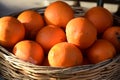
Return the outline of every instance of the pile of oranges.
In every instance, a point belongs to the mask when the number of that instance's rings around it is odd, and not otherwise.
[[[37,12],[33,10],[26,10],[22,12],[16,17],[9,16],[5,16],[0,18],[0,45],[1,45],[10,51],[17,57],[22,60],[38,65],[42,66],[63,67],[71,67],[75,66],[91,64],[95,64],[105,60],[113,58],[116,54],[117,50],[118,52],[120,48],[119,36],[120,38],[120,27],[118,26],[113,26],[113,19],[112,15],[107,9],[100,7],[94,7],[88,10],[83,17],[79,16],[77,17],[73,16],[75,15],[74,11],[71,6],[64,2],[60,1],[57,1],[52,3],[48,6],[46,8],[43,16]]]

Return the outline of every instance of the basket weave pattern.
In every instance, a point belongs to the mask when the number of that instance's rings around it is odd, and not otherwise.
[[[19,59],[7,50],[1,46],[0,47],[0,75],[4,76],[2,77],[8,80],[116,80],[120,79],[120,54],[119,54],[115,57],[112,59],[110,59],[100,63],[92,65],[86,65],[73,67],[67,68],[58,68],[46,66],[39,66],[26,62],[23,61]],[[73,8],[75,12],[75,16],[81,16],[85,13],[81,9],[77,7],[73,7]],[[32,9],[37,11],[41,14],[45,14],[44,13],[45,6],[44,8],[40,8]],[[118,21],[117,23],[119,24],[119,17],[118,19],[115,15],[115,20]],[[16,16],[19,14],[17,13],[11,15]]]

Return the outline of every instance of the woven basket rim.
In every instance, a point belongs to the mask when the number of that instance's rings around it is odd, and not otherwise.
[[[120,54],[118,53],[114,58],[106,60],[96,64],[83,65],[71,67],[65,68],[54,67],[48,66],[43,66],[37,65],[27,62],[24,61],[19,59],[12,53],[5,49],[4,47],[0,46],[0,51],[1,52],[2,50],[2,54],[0,53],[0,58],[1,56],[1,55],[4,56],[2,57],[6,59],[4,60],[6,60],[10,63],[18,64],[13,61],[10,60],[13,59],[18,60],[16,61],[24,64],[27,64],[28,67],[29,65],[32,70],[33,67],[37,69],[38,68],[44,69],[44,71],[42,70],[43,71],[38,73],[46,73],[47,70],[47,73],[60,73],[69,74],[73,74],[78,72],[82,72],[89,71],[97,69],[101,69],[113,64],[115,62],[119,60],[120,58]],[[67,73],[70,72],[72,73]]]

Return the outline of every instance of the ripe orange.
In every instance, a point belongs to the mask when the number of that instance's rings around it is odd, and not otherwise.
[[[15,55],[16,56],[20,59],[34,64],[41,64],[44,58],[44,53],[42,48],[37,42],[29,40],[24,40],[19,42],[14,46],[13,51],[13,52]]]
[[[29,39],[34,39],[37,33],[44,25],[44,21],[42,17],[38,12],[31,10],[28,10],[24,11],[18,15],[18,20],[22,23],[24,24],[26,31],[26,37]]]
[[[24,39],[25,33],[25,29],[23,25],[21,24],[23,23],[21,23],[15,18],[11,16],[4,16],[6,17],[1,17],[0,20],[0,45],[1,45],[7,48],[11,48],[18,42]]]
[[[90,61],[90,62],[95,64],[105,60],[110,59],[114,57],[116,53],[116,51],[114,47],[109,41],[103,39],[100,39],[96,40],[96,41],[87,51],[87,56]]]
[[[72,19],[73,17],[74,19],[74,12],[72,8],[66,3],[61,1],[58,1],[54,2],[49,5],[48,6],[45,10],[44,17],[47,24],[57,25],[55,26],[60,27],[61,27],[65,28],[67,23],[68,23],[68,21]]]
[[[112,26],[113,22],[113,18],[111,13],[106,9],[102,7],[94,7],[90,9],[85,13],[85,17],[87,18],[94,24],[97,29],[98,33],[100,33],[104,32],[107,28]]]
[[[115,47],[117,50],[120,50],[120,26],[113,26],[109,28],[103,33],[103,34],[102,38],[107,40],[111,42]]]
[[[59,43],[53,46],[50,50],[48,54],[48,59],[50,66],[55,67],[69,67],[76,66],[82,64],[83,57],[81,52],[79,48],[78,48],[74,45],[70,43],[64,42],[60,42],[62,43]]]
[[[82,17],[78,17],[76,18],[75,18],[69,21],[66,27],[66,31],[67,41],[70,43],[74,44],[80,48],[83,49],[90,47],[94,42],[97,38],[97,31],[93,24],[87,19]]]
[[[39,31],[36,37],[36,40],[39,44],[40,42],[41,47],[42,46],[46,53],[47,53],[52,46],[58,43],[66,41],[66,35],[64,31],[60,28],[58,27],[53,26],[55,25],[48,25],[46,26]]]

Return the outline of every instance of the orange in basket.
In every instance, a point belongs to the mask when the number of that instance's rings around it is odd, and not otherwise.
[[[48,53],[48,52],[52,46],[53,46],[58,43],[66,41],[66,35],[64,31],[60,28],[53,25],[48,25],[44,27],[38,32],[38,33],[36,37],[36,40],[39,44],[40,42],[41,47],[42,46],[46,53]]]
[[[78,17],[76,18],[75,18],[69,21],[66,27],[66,31],[67,41],[70,43],[74,44],[80,48],[83,49],[90,47],[94,42],[97,38],[97,31],[93,24],[87,19],[83,17]]]
[[[87,56],[91,63],[98,63],[103,61],[109,59],[113,58],[116,54],[116,52],[115,48],[111,43],[106,40],[102,39],[100,39],[96,40],[96,42],[89,48],[88,48],[87,52]]]
[[[44,58],[44,53],[42,47],[36,42],[28,40],[24,40],[19,42],[14,46],[13,50],[13,54],[14,52],[15,56],[22,60],[33,63],[34,64],[41,64]]]
[[[60,27],[64,27],[65,29],[67,22],[68,24],[68,21],[72,19],[73,17],[74,19],[74,13],[72,8],[70,7],[72,6],[70,6],[66,3],[62,1],[57,1],[52,3],[48,6],[47,7],[45,10],[44,15],[45,20],[47,24],[51,24],[56,25]]]
[[[53,46],[50,50],[48,54],[48,57],[49,65],[55,67],[69,67],[81,65],[83,60],[83,56],[82,53],[79,48],[78,48],[74,45],[70,43],[66,42],[63,42],[59,43]]]
[[[23,40],[25,35],[25,29],[22,23],[20,22],[15,18],[11,16],[6,16],[1,18],[0,19],[0,45],[1,45],[7,48],[12,48],[15,44],[21,40]]]
[[[27,11],[23,11],[22,14],[21,12],[17,18],[20,22],[24,24],[26,31],[26,35],[27,39],[34,39],[37,33],[44,25],[44,21],[42,17],[38,12],[31,10],[25,10]]]
[[[106,9],[102,7],[94,7],[90,9],[85,13],[85,17],[89,19],[95,26],[97,29],[98,33],[100,33],[104,32],[107,28],[112,26],[113,22],[113,17],[111,13]]]
[[[102,37],[104,38],[102,39],[105,39],[109,41],[115,46],[116,50],[120,51],[120,26],[113,26],[109,28],[104,32]]]

